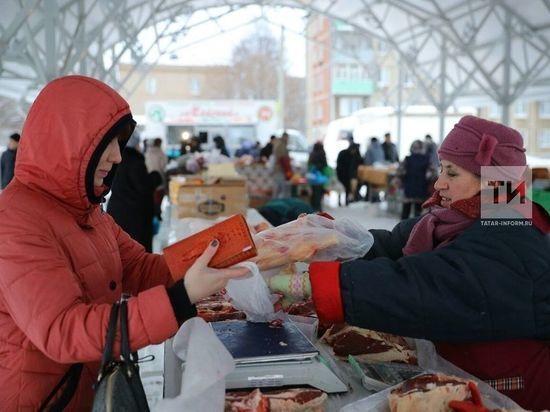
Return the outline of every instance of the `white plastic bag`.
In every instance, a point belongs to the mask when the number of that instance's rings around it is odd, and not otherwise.
[[[172,412],[188,411],[192,412],[215,411],[223,411],[225,395],[225,377],[234,370],[235,366],[234,360],[223,344],[215,334],[210,326],[200,318],[196,317],[186,321],[180,328],[174,339],[173,348],[177,356],[185,362],[182,380],[181,393],[175,398],[162,400],[155,407],[155,411]]]
[[[337,260],[344,261],[359,258],[365,255],[374,243],[373,235],[364,227],[347,218],[332,220],[322,216],[310,214],[280,226],[263,231],[256,235],[254,239],[259,255],[253,259],[262,271],[296,262],[308,262],[326,260]]]
[[[251,262],[241,262],[233,267],[245,266],[251,272],[250,276],[244,278],[232,279],[229,280],[226,287],[226,298],[238,309],[245,312],[248,321],[255,322],[268,322],[278,318],[282,318],[283,314],[275,313],[273,305],[277,298],[272,295],[256,264]]]

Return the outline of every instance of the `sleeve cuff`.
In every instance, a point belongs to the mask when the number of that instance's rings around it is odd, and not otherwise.
[[[309,267],[310,280],[312,291],[313,302],[320,321],[324,323],[339,323],[344,322],[344,313],[340,287],[340,279],[339,275],[340,269],[340,262],[312,262]]]
[[[167,289],[168,296],[177,320],[180,325],[188,319],[197,315],[196,306],[191,303],[184,285],[183,280],[179,280],[169,287]]]

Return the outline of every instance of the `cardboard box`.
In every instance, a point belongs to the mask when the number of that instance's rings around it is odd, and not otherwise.
[[[247,191],[246,180],[241,178],[218,178],[214,177],[204,178],[197,176],[186,176],[186,178],[177,177],[171,180],[169,185],[170,193],[170,198],[178,218],[192,217],[209,218],[216,218],[220,216],[229,216],[235,214],[245,214],[248,207],[248,195]]]

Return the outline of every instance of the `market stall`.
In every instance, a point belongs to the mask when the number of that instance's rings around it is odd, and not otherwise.
[[[337,359],[328,345],[320,340],[317,333],[318,322],[313,313],[299,312],[309,316],[291,315],[285,321],[282,329],[271,329],[268,324],[247,324],[246,320],[220,321],[212,324],[220,340],[227,345],[237,364],[236,371],[226,378],[227,390],[251,387],[258,387],[274,389],[288,386],[311,387],[317,388],[329,394],[324,410],[338,410],[344,405],[365,397],[372,392],[363,387],[359,378],[347,363]],[[165,343],[163,350],[157,352],[157,356],[163,351],[164,377],[156,376],[157,394],[159,393],[159,383],[163,381],[164,397],[171,398],[180,393],[182,381],[182,363],[174,352],[172,339]],[[171,220],[169,237],[170,243],[186,237],[222,219],[181,218]],[[270,226],[264,218],[254,209],[247,209],[246,220],[251,229]],[[307,265],[299,265],[298,271],[307,269]],[[199,316],[205,315],[198,304]],[[236,320],[241,316],[234,312]],[[279,345],[284,341],[285,346]]]
[[[290,301],[280,301],[285,313],[278,311],[281,324],[248,322],[246,313],[231,305],[238,303],[223,297],[208,298],[197,304],[198,316],[210,322],[211,330],[229,352],[236,365],[235,369],[225,376],[226,410],[233,410],[230,405],[237,405],[266,402],[272,406],[272,410],[303,410],[299,409],[286,409],[289,404],[305,397],[316,399],[315,410],[336,411],[387,411],[391,390],[405,379],[429,372],[429,379],[449,379],[463,391],[473,381],[482,394],[487,406],[515,407],[513,403],[486,385],[440,358],[430,342],[405,338],[343,324],[319,325],[307,291],[299,281],[301,275],[308,270],[307,264],[288,263],[311,258],[310,247],[323,258],[336,258],[330,248],[338,247],[337,255],[345,258],[345,253],[363,255],[364,251],[352,247],[369,248],[370,244],[357,245],[357,239],[344,239],[343,234],[356,231],[358,227],[342,226],[341,222],[334,222],[330,229],[339,239],[323,235],[322,229],[313,229],[297,221],[276,236],[274,231],[256,210],[248,209],[246,215],[247,224],[256,235],[255,240],[260,250],[256,262],[271,292],[286,290],[286,298],[291,297]],[[144,380],[145,385],[156,385],[156,398],[177,398],[185,384],[185,363],[177,357],[171,339],[163,345],[163,369],[162,376],[149,373]],[[183,218],[172,221],[170,238],[174,241],[190,235],[222,219]],[[296,244],[278,243],[277,238],[283,241],[294,233],[304,234]],[[289,253],[277,253],[282,245],[290,249]],[[308,219],[314,222],[325,217],[308,215]],[[363,238],[365,233],[356,233],[356,237]],[[339,247],[347,243],[344,251]],[[273,267],[283,268],[272,272]],[[264,410],[259,407],[248,410]],[[445,378],[445,373],[454,376]],[[327,224],[321,220],[322,228]],[[270,242],[266,248],[265,240]]]

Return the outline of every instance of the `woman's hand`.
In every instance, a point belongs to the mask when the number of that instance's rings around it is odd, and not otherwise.
[[[184,277],[184,285],[191,303],[195,303],[202,298],[209,296],[219,291],[225,287],[229,279],[244,277],[249,273],[248,269],[244,267],[240,267],[220,269],[211,268],[207,266],[211,259],[215,254],[220,243],[215,239],[209,245],[204,252],[187,271]]]

